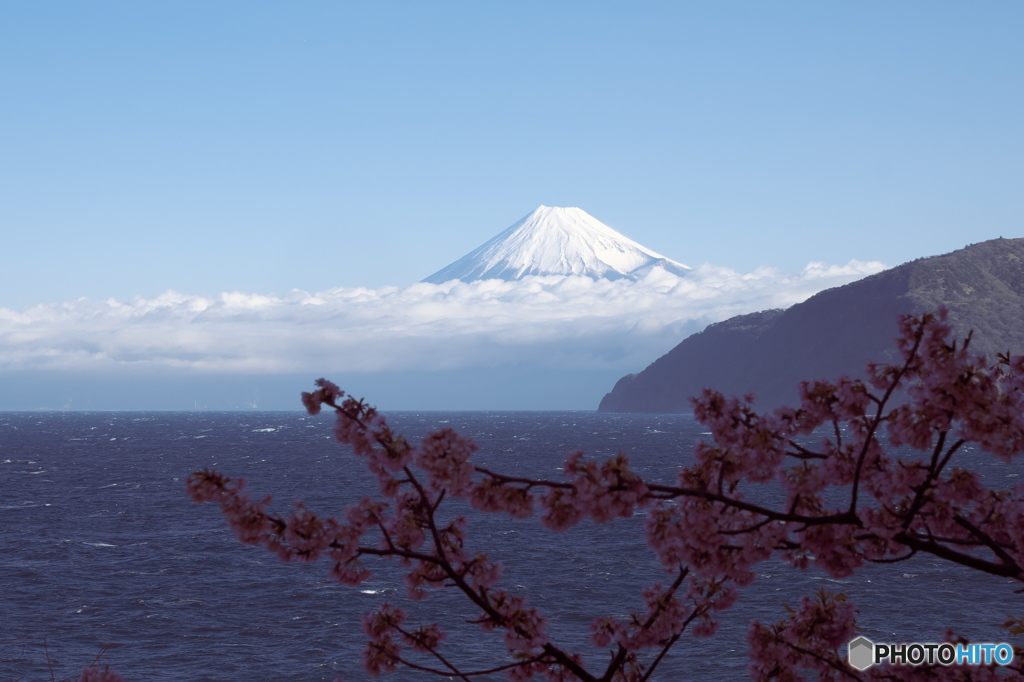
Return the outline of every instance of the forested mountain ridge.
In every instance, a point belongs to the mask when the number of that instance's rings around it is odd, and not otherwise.
[[[797,401],[799,381],[818,378],[834,379],[843,374],[863,378],[866,361],[893,361],[898,314],[930,312],[945,304],[954,329],[961,336],[974,329],[971,350],[993,358],[996,352],[1024,353],[1024,239],[1000,238],[967,246],[948,254],[918,259],[844,286],[827,290],[785,310],[771,310],[738,316],[713,325],[687,338],[640,373],[624,376],[600,402],[599,412],[690,412],[690,399],[707,386],[731,395],[754,393],[757,406],[764,408]]]

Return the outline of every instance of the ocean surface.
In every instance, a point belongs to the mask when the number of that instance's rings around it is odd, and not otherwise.
[[[505,660],[499,636],[465,623],[476,615],[454,593],[436,592],[424,602],[408,602],[397,566],[368,562],[374,576],[357,589],[331,582],[328,563],[284,564],[263,549],[240,545],[213,504],[198,505],[187,499],[183,483],[190,472],[207,466],[247,480],[253,496],[273,495],[272,508],[285,513],[298,498],[322,515],[340,515],[346,506],[377,489],[361,463],[330,437],[331,417],[292,413],[0,413],[0,682],[73,679],[97,655],[129,680],[208,680],[227,681],[367,679],[359,659],[365,640],[359,618],[386,600],[408,609],[411,624],[441,621],[450,634],[443,649],[466,668],[489,667]],[[1009,617],[1024,615],[1024,601],[1009,580],[981,575],[924,556],[900,564],[867,567],[849,579],[835,580],[816,570],[796,571],[781,563],[764,563],[758,578],[723,615],[719,634],[704,640],[685,635],[658,669],[655,680],[745,679],[745,635],[750,620],[778,621],[786,608],[821,587],[846,593],[858,605],[861,632],[875,641],[937,641],[946,625],[975,641],[1007,641],[998,625]],[[607,654],[588,644],[588,625],[596,615],[623,615],[642,608],[641,589],[668,579],[644,544],[640,516],[600,526],[588,522],[561,535],[542,529],[538,520],[472,514],[469,546],[505,563],[501,586],[526,596],[547,616],[552,639],[581,652],[587,662],[607,661]],[[647,480],[672,483],[677,468],[688,463],[704,428],[686,415],[611,415],[579,412],[449,413],[389,413],[394,428],[414,438],[437,426],[450,426],[473,437],[481,448],[476,461],[507,473],[557,477],[567,453],[576,448],[601,459],[623,450]],[[970,454],[990,485],[1007,488],[1019,482],[1020,464],[1004,465],[978,452]],[[390,679],[438,679],[404,670]]]

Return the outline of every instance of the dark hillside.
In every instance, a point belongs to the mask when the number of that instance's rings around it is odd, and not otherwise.
[[[1024,239],[995,239],[940,256],[919,259],[844,286],[824,291],[786,310],[773,310],[730,318],[689,337],[639,374],[624,376],[603,399],[598,410],[613,412],[689,412],[690,398],[709,386],[731,395],[754,393],[760,408],[796,401],[798,383],[804,379],[862,376],[865,362],[893,360],[897,315],[933,311],[943,304],[950,310],[950,321],[961,336],[973,329],[972,349],[992,357],[999,351],[1024,352]]]

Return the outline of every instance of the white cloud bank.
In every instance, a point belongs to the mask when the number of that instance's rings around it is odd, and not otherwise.
[[[34,306],[20,311],[0,308],[0,371],[51,370],[105,371],[117,368],[173,369],[193,373],[376,372],[380,371],[439,370],[521,365],[565,368],[621,368],[624,372],[637,371],[694,331],[737,314],[789,306],[827,288],[841,285],[885,269],[882,263],[852,261],[842,266],[811,262],[801,273],[786,275],[768,267],[744,274],[725,268],[704,265],[681,277],[658,271],[641,280],[594,280],[584,277],[530,277],[517,282],[489,280],[470,283],[416,284],[403,288],[339,288],[313,294],[295,290],[282,297],[232,292],[213,297],[192,296],[169,291],[154,298],[99,302],[86,299]]]

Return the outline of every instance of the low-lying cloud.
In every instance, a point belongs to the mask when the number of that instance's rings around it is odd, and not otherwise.
[[[207,298],[169,291],[154,298],[99,301],[85,299],[40,305],[21,310],[0,309],[0,371],[50,370],[101,371],[116,368],[172,369],[194,373],[358,372],[443,370],[519,365],[585,369],[616,367],[635,372],[690,334],[711,323],[745,312],[790,306],[824,289],[841,285],[884,269],[883,263],[851,261],[844,266],[811,263],[799,274],[785,274],[766,267],[746,274],[715,266],[700,266],[682,278],[659,271],[641,280],[594,280],[584,277],[529,277],[517,282],[494,280],[378,288],[338,288],[312,294],[296,290],[282,296],[230,292]]]

